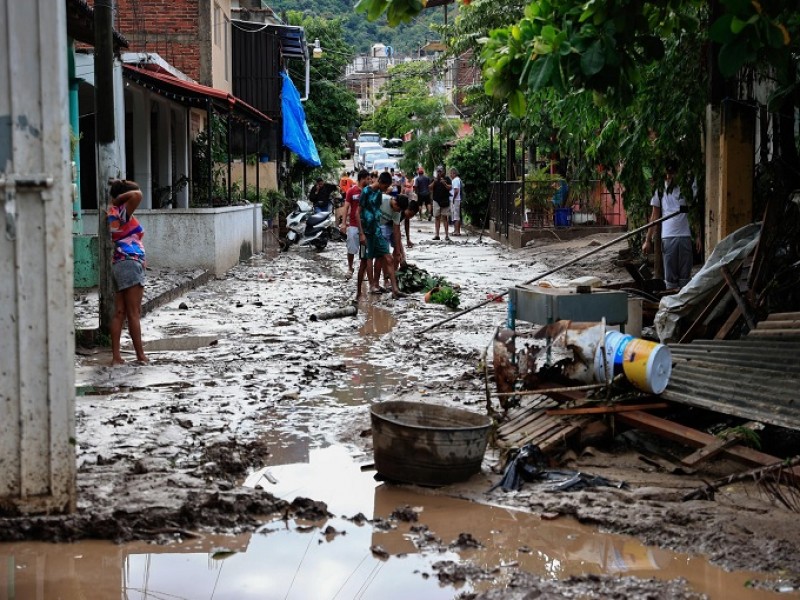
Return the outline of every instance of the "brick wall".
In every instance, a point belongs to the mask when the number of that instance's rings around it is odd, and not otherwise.
[[[209,0],[117,0],[117,15],[115,26],[119,32],[129,40],[128,52],[152,52],[157,53],[175,67],[200,83],[210,85],[211,42],[207,25],[210,15]]]

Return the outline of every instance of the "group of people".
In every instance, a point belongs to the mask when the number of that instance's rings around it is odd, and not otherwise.
[[[356,254],[359,258],[356,301],[360,300],[364,279],[368,281],[370,294],[380,294],[390,291],[395,299],[402,296],[397,284],[396,271],[406,260],[401,229],[401,222],[405,230],[406,239],[411,247],[409,221],[418,213],[419,205],[405,194],[393,190],[393,175],[387,171],[377,174],[371,174],[365,170],[358,172],[356,185],[350,187],[345,197],[344,220],[341,227],[347,238],[348,268],[349,278],[354,274]],[[388,282],[391,291],[381,285],[382,277]]]
[[[412,188],[421,208],[426,211],[428,220],[434,219],[435,233],[433,239],[440,240],[440,228],[444,228],[445,241],[450,241],[449,226],[452,222],[454,236],[461,236],[461,205],[463,197],[463,185],[456,168],[451,168],[448,177],[443,166],[438,166],[433,180],[426,174],[423,167],[419,167],[417,176],[413,179]],[[421,211],[420,218],[425,218]]]

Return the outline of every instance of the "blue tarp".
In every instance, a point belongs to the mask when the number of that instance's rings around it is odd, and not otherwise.
[[[303,107],[301,103],[299,94],[294,84],[286,72],[282,71],[283,82],[282,89],[283,135],[284,146],[296,153],[301,160],[308,165],[317,167],[322,165],[313,139],[308,128]]]

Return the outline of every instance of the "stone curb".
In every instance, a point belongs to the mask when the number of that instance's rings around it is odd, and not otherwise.
[[[144,316],[150,312],[166,304],[190,290],[204,285],[214,278],[214,273],[210,271],[206,271],[198,276],[183,282],[176,286],[150,299],[143,303],[140,316]],[[75,328],[75,343],[76,347],[85,347],[99,345],[99,328],[80,329]]]

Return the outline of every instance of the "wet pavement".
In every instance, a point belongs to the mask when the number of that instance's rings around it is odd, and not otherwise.
[[[347,279],[344,244],[331,244],[325,252],[294,248],[286,254],[266,253],[154,310],[143,321],[143,336],[151,364],[107,367],[111,355],[104,349],[80,349],[76,358],[77,455],[80,514],[100,518],[134,515],[133,533],[145,531],[162,543],[0,544],[0,588],[11,598],[43,597],[156,598],[457,598],[506,587],[514,573],[522,570],[549,581],[590,574],[658,579],[651,591],[677,578],[686,579],[686,589],[724,598],[771,597],[744,584],[752,580],[777,589],[777,575],[750,572],[742,559],[731,574],[692,552],[681,554],[589,528],[566,516],[585,510],[584,521],[604,523],[590,505],[604,502],[602,493],[574,496],[583,510],[559,496],[545,508],[534,505],[534,493],[486,494],[497,478],[498,455],[488,451],[482,472],[466,484],[439,491],[377,482],[371,469],[370,403],[395,398],[420,400],[482,412],[485,401],[484,379],[477,362],[505,315],[505,304],[493,303],[421,336],[421,330],[452,314],[447,308],[423,303],[421,294],[395,301],[380,295],[360,304],[357,316],[313,323],[310,314],[349,305],[355,284]],[[432,241],[432,224],[414,221],[409,261],[460,286],[462,307],[468,307],[531,277],[594,243],[590,240],[575,242],[552,257],[534,248],[515,251],[470,234],[450,243]],[[330,516],[314,523],[300,519],[285,506],[251,526],[251,521],[202,516],[211,500],[249,498],[294,500],[296,496],[326,503]],[[574,267],[549,281],[557,285],[573,277],[610,271],[614,248],[589,265]],[[636,519],[636,502],[620,495],[609,503],[620,517]],[[92,305],[84,295],[76,301],[76,323],[92,322]],[[665,537],[661,542],[692,548],[692,532],[685,538]],[[410,522],[390,516],[401,508],[419,518]],[[147,522],[151,513],[168,515],[158,526]],[[186,529],[200,529],[199,537],[188,537]],[[652,505],[653,521],[661,507]],[[241,534],[217,536],[214,531]]]

